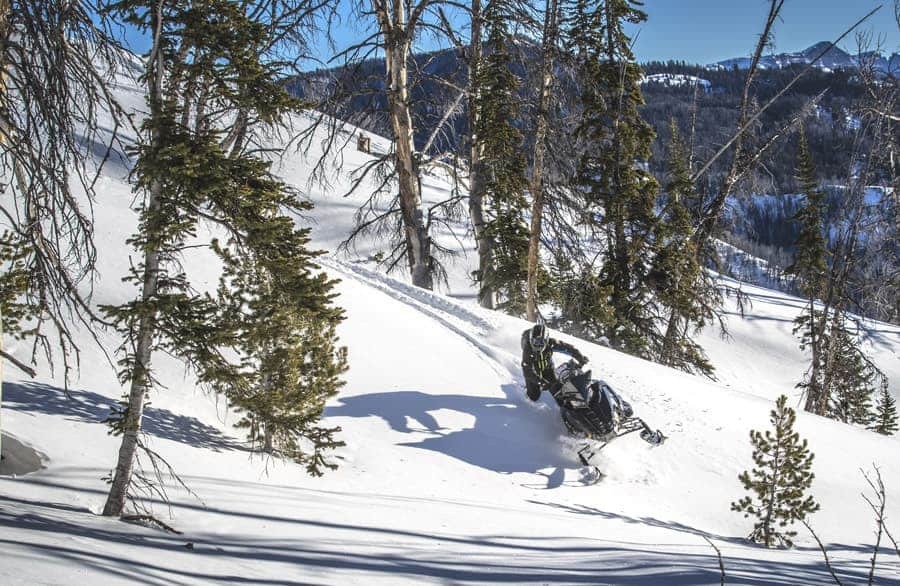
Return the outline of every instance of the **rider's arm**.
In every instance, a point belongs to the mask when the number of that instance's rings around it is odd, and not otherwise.
[[[582,364],[588,361],[586,357],[576,348],[570,344],[553,339],[550,340],[551,348],[554,352],[560,352],[566,354]]]

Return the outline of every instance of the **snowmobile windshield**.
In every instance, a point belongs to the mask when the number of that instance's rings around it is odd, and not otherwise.
[[[556,370],[557,378],[561,384],[571,383],[577,390],[583,394],[590,382],[591,371],[584,372],[576,362],[570,360],[558,366]]]

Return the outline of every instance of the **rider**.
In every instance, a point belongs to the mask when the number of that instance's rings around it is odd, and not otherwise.
[[[549,390],[552,394],[557,390],[558,382],[552,361],[553,352],[561,352],[575,359],[581,367],[589,360],[572,345],[553,339],[549,337],[545,325],[537,324],[522,333],[522,367],[526,385],[527,395],[533,401],[538,401],[543,390]]]

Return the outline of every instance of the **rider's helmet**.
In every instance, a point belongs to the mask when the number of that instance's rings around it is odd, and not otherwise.
[[[546,346],[548,342],[548,338],[546,326],[542,324],[537,324],[531,328],[529,335],[529,343],[532,349],[536,351],[542,351]]]

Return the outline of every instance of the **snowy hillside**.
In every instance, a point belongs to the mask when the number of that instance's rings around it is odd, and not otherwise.
[[[705,91],[709,91],[711,87],[711,81],[695,76],[683,74],[663,73],[646,75],[641,79],[641,85],[654,83],[669,87],[691,86],[698,85],[702,87]]]
[[[377,271],[369,258],[384,245],[363,241],[351,255],[329,255],[321,263],[330,276],[341,279],[339,301],[348,316],[338,333],[350,352],[347,385],[325,410],[328,423],[341,426],[345,446],[334,453],[339,470],[311,479],[300,466],[251,454],[222,400],[203,394],[178,362],[162,355],[154,358],[163,389],[153,393],[145,421],[150,445],[170,462],[194,494],[170,485],[171,506],[154,501],[153,512],[184,534],[167,533],[99,517],[118,444],[102,421],[123,391],[104,353],[81,331],[82,371],[67,396],[58,375],[43,367],[36,381],[13,377],[3,388],[3,430],[42,454],[44,470],[18,478],[0,477],[0,584],[201,584],[216,583],[277,584],[720,584],[719,562],[708,540],[721,550],[728,583],[809,585],[832,581],[816,543],[801,527],[795,550],[766,550],[744,542],[752,524],[728,508],[743,492],[736,476],[751,465],[748,431],[766,428],[775,397],[786,392],[797,405],[796,384],[805,363],[790,330],[801,301],[745,285],[753,303],[743,317],[729,300],[730,341],[704,331],[702,341],[717,369],[718,382],[695,377],[564,336],[590,356],[590,367],[632,402],[638,413],[670,438],[654,449],[632,435],[610,444],[597,459],[606,476],[590,486],[550,397],[534,405],[524,396],[519,366],[519,335],[528,323],[476,307],[468,277],[475,256],[464,224],[453,225],[439,237],[463,253],[450,268],[450,290],[431,294]],[[876,522],[860,494],[866,486],[860,471],[880,467],[889,496],[886,518],[894,535],[900,534],[900,441],[801,413],[797,428],[815,453],[813,493],[823,508],[811,518],[843,583],[866,583]],[[332,163],[330,187],[309,186],[309,159],[291,150],[278,171],[313,199],[314,244],[332,252],[350,231],[353,212],[373,188],[342,198],[352,172],[368,160],[351,139],[347,150]],[[95,207],[101,276],[93,301],[105,303],[131,298],[133,290],[120,282],[132,254],[124,243],[136,224],[125,166],[109,165]],[[869,330],[870,356],[889,374],[894,395],[900,394],[900,327],[872,323]],[[876,569],[877,584],[900,584],[900,555],[882,548]],[[217,267],[201,252],[185,261],[191,275],[213,286]],[[451,186],[436,174],[424,180],[426,197],[443,200]],[[139,108],[140,97],[126,86],[119,91],[130,107]],[[6,339],[7,349],[24,358],[29,349]],[[100,334],[109,353],[119,344],[114,334]],[[373,137],[373,150],[386,149],[384,139]]]

